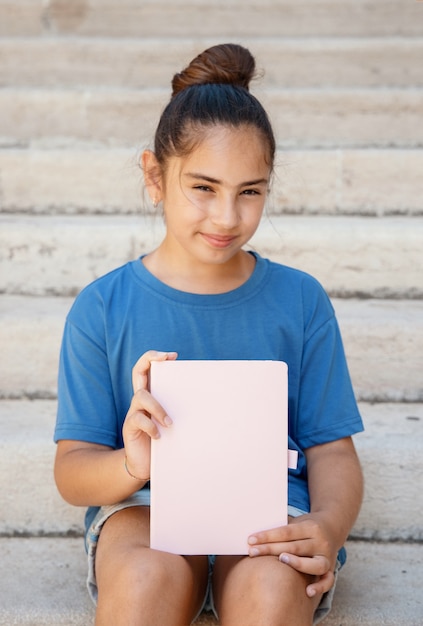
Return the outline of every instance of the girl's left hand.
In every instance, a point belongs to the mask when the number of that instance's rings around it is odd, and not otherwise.
[[[337,552],[330,539],[330,534],[322,521],[315,518],[311,513],[295,518],[290,518],[288,525],[274,529],[253,534],[248,539],[250,556],[274,555],[278,556],[280,561],[303,573],[318,577],[316,581],[307,586],[306,593],[310,597],[327,592],[333,586],[335,578],[333,572],[336,560]]]

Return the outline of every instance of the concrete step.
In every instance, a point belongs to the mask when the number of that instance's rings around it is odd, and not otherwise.
[[[85,585],[87,567],[82,539],[48,538],[0,538],[2,558],[3,579],[0,588],[0,626],[88,626],[94,623],[94,607],[88,596]]]
[[[421,482],[423,475],[423,404],[382,403],[378,404],[359,403],[366,430],[354,438],[363,467],[365,478],[365,497],[360,515],[350,536],[354,539],[380,541],[423,541],[423,528],[419,522],[423,505]],[[0,444],[0,486],[2,490],[4,507],[0,521],[0,536],[78,536],[82,534],[84,509],[67,505],[58,495],[53,478],[53,469],[55,446],[52,440],[55,420],[56,402],[52,400],[1,400],[0,405],[0,421],[2,436]]]
[[[4,494],[2,501],[2,512],[0,524],[0,536],[44,536],[48,535],[81,536],[83,529],[85,509],[68,505],[60,496],[54,483],[53,472],[55,445],[53,441],[56,407],[56,401],[0,401],[0,420],[2,435],[0,446],[0,484]],[[23,369],[20,375],[25,376]]]
[[[94,623],[94,609],[85,589],[86,561],[81,539],[47,538],[29,538],[25,539],[0,539],[0,546],[4,571],[8,573],[0,589],[0,626],[87,626]],[[349,558],[339,577],[332,612],[324,622],[325,626],[406,626],[421,626],[423,619],[423,605],[421,600],[423,545],[408,544],[373,544],[365,542],[349,542],[347,546]],[[202,614],[195,626],[211,626],[217,623],[209,614]]]
[[[160,113],[170,96],[168,89],[147,89],[143,90],[108,88],[86,89],[27,89],[5,88],[0,91],[0,145],[7,147],[37,145],[52,147],[80,144],[124,146],[146,145],[152,138]],[[255,90],[272,119],[279,148],[349,147],[405,147],[410,148],[423,146],[423,89],[298,89],[263,88]]]
[[[420,374],[423,369],[423,301],[357,300],[334,299],[333,301],[343,336],[353,382],[358,399],[373,402],[423,402],[423,391]],[[35,298],[31,297],[1,295],[0,300],[0,344],[2,348],[2,358],[0,362],[0,398],[56,398],[56,377],[61,338],[66,314],[72,303],[72,298],[54,297]]]
[[[423,149],[393,150],[350,149],[329,150],[291,150],[279,151],[276,162],[273,190],[267,209],[269,213],[350,214],[373,216],[392,215],[423,215]],[[152,205],[143,201],[143,187],[138,163],[139,155],[136,148],[87,149],[82,147],[65,149],[0,149],[0,212],[7,213],[29,212],[33,214],[94,213],[149,213]]]
[[[294,0],[264,0],[258,4],[250,0],[233,0],[229,3],[209,3],[205,0],[188,0],[176,2],[169,0],[146,0],[140,3],[133,0],[121,0],[118,4],[112,0],[75,0],[71,3],[59,0],[2,0],[0,4],[0,35],[15,36],[53,34],[70,34],[125,37],[148,37],[154,35],[180,37],[191,36],[193,32],[199,37],[209,37],[217,34],[233,39],[242,36],[274,36],[311,35],[328,36],[421,35],[423,31],[420,3],[397,0],[346,0],[341,3],[331,0],[311,0],[299,3]]]
[[[423,542],[423,527],[420,522],[423,498],[420,494],[423,477],[423,404],[381,404],[373,405],[361,403],[360,408],[366,430],[355,437],[356,446],[362,464],[365,481],[365,494],[361,512],[352,532],[353,537],[377,540],[410,540]]]
[[[167,37],[165,47],[162,38],[124,39],[77,37],[28,37],[23,39],[11,37],[0,39],[0,87],[81,87],[97,86],[142,89],[157,87],[169,88],[171,77],[206,47],[226,41],[226,36],[202,40]],[[249,47],[256,57],[258,67],[265,70],[260,83],[268,87],[292,88],[315,87],[423,87],[421,60],[423,53],[423,38],[390,37],[368,38],[359,37],[347,38],[274,38],[268,36],[264,38],[237,38],[237,42]]]
[[[394,217],[372,218],[368,217],[294,216],[265,216],[250,245],[262,255],[311,273],[318,278],[332,296],[353,297],[420,298],[423,296],[421,243],[423,239],[423,217]],[[0,215],[0,292],[12,294],[44,294],[71,295],[77,293],[88,282],[127,261],[154,248],[162,240],[164,229],[161,217],[133,215],[119,216],[60,216]]]

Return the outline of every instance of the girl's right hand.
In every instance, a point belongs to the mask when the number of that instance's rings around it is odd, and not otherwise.
[[[150,476],[151,439],[159,438],[160,434],[155,421],[163,427],[170,427],[172,422],[160,404],[154,399],[149,390],[149,374],[152,361],[176,360],[177,352],[160,352],[151,350],[143,354],[132,369],[132,378],[134,394],[124,422],[122,430],[128,471],[135,477],[139,477],[140,481],[148,481]]]

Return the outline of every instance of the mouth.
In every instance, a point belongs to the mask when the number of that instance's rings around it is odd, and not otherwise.
[[[235,240],[237,236],[230,235],[222,235],[207,233],[200,233],[203,239],[211,246],[215,248],[223,249],[229,247]]]

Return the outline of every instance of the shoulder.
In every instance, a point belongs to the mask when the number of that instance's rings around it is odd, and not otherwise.
[[[132,264],[135,262],[129,262],[94,280],[82,289],[75,299],[68,315],[68,321],[75,322],[82,317],[98,317],[102,315],[104,311],[112,312],[118,306],[123,306],[122,297],[126,300],[131,291],[132,275]]]
[[[317,278],[306,272],[289,266],[266,259],[261,260],[268,265],[268,269],[269,281],[271,288],[283,290],[296,298],[300,298],[304,304],[311,305],[316,304],[320,302],[333,310],[329,297],[323,286]]]
[[[268,266],[269,273],[280,281],[286,281],[295,286],[299,286],[303,288],[320,291],[324,291],[323,287],[317,278],[302,270],[280,263],[267,259],[262,259]]]
[[[320,327],[329,322],[334,322],[335,318],[334,308],[328,295],[319,280],[306,272],[264,258],[262,262],[266,265],[267,269],[265,273],[266,277],[261,295],[263,300],[263,306],[272,307],[277,315],[283,315],[285,319],[301,328],[305,338],[311,335]]]

